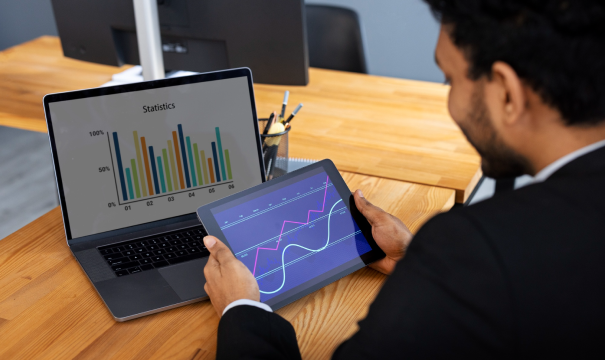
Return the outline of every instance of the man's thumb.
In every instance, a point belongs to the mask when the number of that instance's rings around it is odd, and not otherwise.
[[[354,198],[356,206],[361,213],[368,221],[372,226],[374,223],[377,215],[382,212],[382,210],[369,202],[362,194],[361,190],[357,190],[354,195]]]
[[[211,235],[204,237],[203,242],[206,247],[214,258],[220,263],[221,263],[233,257],[233,255],[228,247],[222,242],[217,238]]]

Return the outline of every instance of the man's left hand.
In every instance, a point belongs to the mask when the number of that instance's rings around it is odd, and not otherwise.
[[[236,258],[227,246],[214,236],[206,236],[204,239],[204,244],[210,252],[209,260],[204,269],[204,273],[206,280],[204,288],[210,299],[219,317],[223,315],[224,308],[234,301],[244,299],[259,301],[260,297],[259,287],[255,278],[246,266]]]

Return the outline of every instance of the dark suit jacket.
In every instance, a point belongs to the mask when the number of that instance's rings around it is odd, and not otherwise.
[[[604,358],[605,330],[605,148],[601,148],[566,165],[543,182],[500,195],[483,202],[436,216],[420,230],[372,305],[366,318],[359,323],[359,331],[337,349],[334,359],[439,358]],[[300,359],[294,331],[290,324],[279,316],[254,307],[242,306],[229,310],[219,323],[217,358],[222,359],[248,358],[261,359]]]

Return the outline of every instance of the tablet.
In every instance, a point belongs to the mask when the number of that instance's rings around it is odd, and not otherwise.
[[[198,217],[208,232],[225,242],[239,260],[245,264],[257,280],[262,301],[275,309],[282,307],[383,257],[383,253],[372,238],[370,225],[357,209],[351,192],[331,160],[324,160],[265,183],[200,207],[197,211]]]

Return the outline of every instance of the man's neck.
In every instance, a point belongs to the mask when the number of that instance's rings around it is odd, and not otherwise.
[[[573,126],[569,126],[547,129],[542,129],[541,134],[528,144],[528,153],[527,157],[533,165],[534,176],[549,165],[569,154],[579,150],[585,147],[603,140],[605,140],[605,121],[603,125],[586,127]]]

